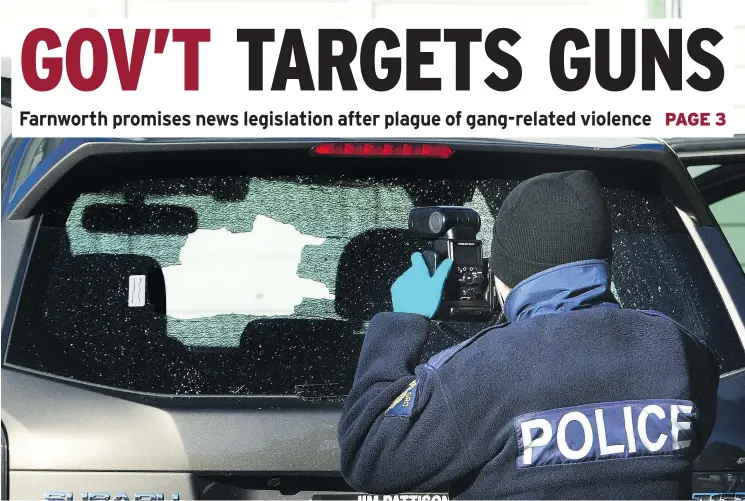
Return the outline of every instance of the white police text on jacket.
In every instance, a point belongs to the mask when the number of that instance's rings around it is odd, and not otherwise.
[[[682,454],[696,439],[695,429],[696,413],[694,403],[682,400],[639,400],[633,401],[607,402],[521,415],[516,421],[516,430],[520,455],[517,461],[518,468],[653,455],[669,455]]]

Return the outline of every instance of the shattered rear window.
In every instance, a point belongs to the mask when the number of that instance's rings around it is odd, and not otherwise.
[[[483,219],[480,235],[488,258],[493,220],[503,199],[518,182],[501,180],[409,180],[310,176],[298,177],[231,177],[135,181],[80,195],[71,206],[43,219],[15,324],[7,362],[65,377],[125,389],[172,394],[328,395],[345,393],[351,386],[366,326],[374,313],[391,310],[389,287],[408,266],[418,243],[405,236],[409,210],[416,205],[464,205],[476,209]],[[670,315],[718,349],[722,369],[742,364],[742,352],[723,345],[710,333],[733,330],[702,263],[674,208],[658,196],[622,189],[606,189],[614,225],[613,287],[623,306],[657,310]],[[423,359],[472,335],[487,324],[453,323],[434,326]]]

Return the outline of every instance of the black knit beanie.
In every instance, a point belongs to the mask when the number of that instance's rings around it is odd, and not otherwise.
[[[606,259],[610,261],[612,257],[612,230],[610,218],[597,178],[589,171],[571,171],[567,172],[543,174],[520,183],[505,199],[495,220],[490,262],[493,273],[510,288],[529,277],[557,265],[591,259]]]

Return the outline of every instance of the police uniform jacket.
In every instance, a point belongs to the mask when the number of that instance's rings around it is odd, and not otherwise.
[[[710,436],[715,418],[718,369],[711,351],[683,327],[660,313],[621,308],[611,292],[608,263],[595,259],[551,268],[520,283],[509,293],[504,310],[508,323],[490,328],[420,364],[423,347],[433,326],[429,319],[416,314],[380,313],[372,319],[364,342],[352,390],[346,400],[339,426],[342,475],[353,488],[365,493],[442,492],[465,499],[525,498],[532,499],[659,499],[691,499],[692,463]]]

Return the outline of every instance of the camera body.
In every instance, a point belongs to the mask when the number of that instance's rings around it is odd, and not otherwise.
[[[423,240],[422,253],[431,275],[437,269],[443,260],[450,258],[453,262],[451,270],[444,287],[442,301],[434,319],[454,321],[483,321],[491,319],[495,314],[494,285],[488,259],[483,258],[483,246],[481,241],[476,238],[481,225],[480,215],[474,210],[466,207],[437,206],[412,208],[409,217],[409,232],[411,237]]]

